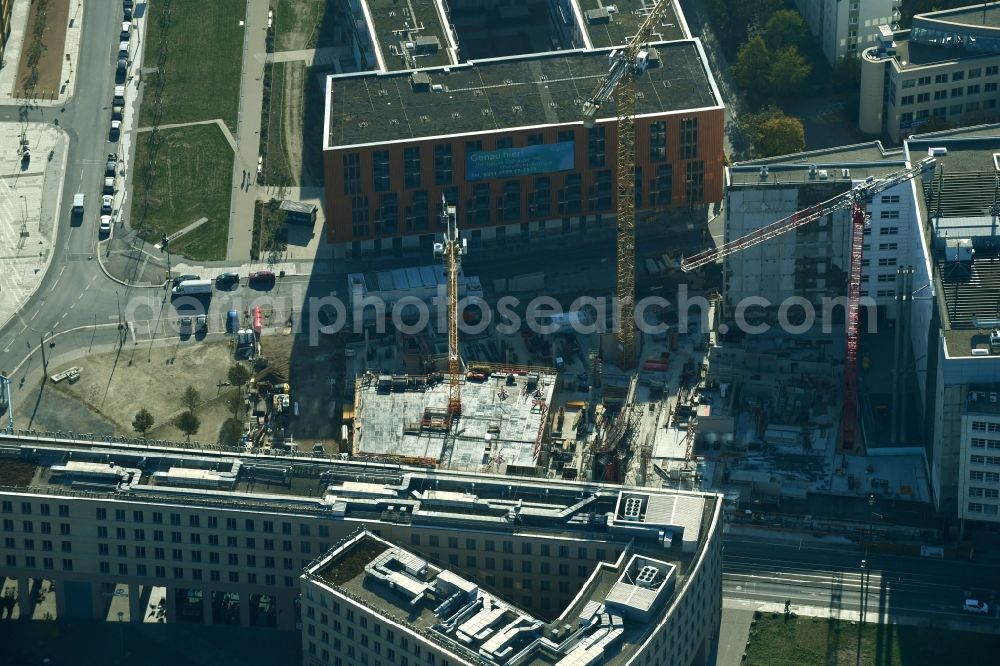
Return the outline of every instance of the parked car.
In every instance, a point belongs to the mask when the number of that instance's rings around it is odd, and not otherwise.
[[[124,10],[124,20],[127,21],[132,21],[133,17],[133,13],[131,8],[127,6]]]
[[[115,185],[115,181],[114,177],[109,176],[104,178],[103,195],[111,195],[114,193]]]
[[[130,39],[130,35],[132,27],[132,24],[130,20],[126,20],[128,21],[123,21],[121,26],[120,41],[127,41]]]
[[[114,200],[113,196],[109,195],[103,195],[102,200],[101,213],[107,215],[111,213],[113,208]]]
[[[199,275],[189,274],[185,274],[173,278],[172,285],[174,287],[178,286],[182,282],[193,280],[199,280],[201,279]]]
[[[234,272],[227,272],[219,274],[216,278],[216,283],[217,287],[225,287],[239,282],[239,274]]]
[[[120,136],[121,128],[121,120],[112,120],[109,133],[109,140],[113,142],[118,140]]]
[[[180,319],[180,323],[179,330],[181,336],[187,336],[191,334],[192,330],[192,318],[189,316],[185,316]]]
[[[252,284],[264,284],[273,283],[275,280],[275,274],[271,271],[259,271],[255,272],[251,272],[248,278],[248,282]]]
[[[227,316],[226,324],[226,328],[227,332],[236,333],[239,328],[239,316],[237,310],[229,310]]]
[[[208,333],[207,316],[203,314],[196,316],[196,332],[201,333]]]
[[[989,607],[987,603],[974,599],[966,599],[963,606],[963,611],[978,614],[987,614],[989,611]]]
[[[100,217],[99,228],[99,233],[103,235],[110,234],[111,230],[111,221],[112,219],[110,215],[103,215]]]
[[[113,154],[108,154],[106,165],[105,176],[116,176],[117,159],[117,155],[112,153]]]
[[[128,11],[134,10],[133,9],[133,0],[123,0],[123,8]]]

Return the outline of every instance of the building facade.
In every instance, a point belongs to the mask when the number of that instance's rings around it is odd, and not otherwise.
[[[835,64],[844,57],[849,55],[856,56],[875,40],[880,25],[893,25],[901,19],[900,7],[903,0],[796,0],[796,5],[808,25],[811,32],[820,42],[823,53],[828,62]]]
[[[962,422],[961,452],[958,481],[959,489],[958,517],[964,521],[988,522],[1000,526],[1000,393],[997,384],[974,386],[968,391]]]
[[[643,16],[637,13],[606,10],[591,0],[564,0],[544,4],[551,18],[534,28],[548,34],[544,49],[464,61],[460,38],[438,7],[416,6],[423,26],[418,32],[400,18],[386,0],[357,3],[356,22],[363,19],[368,30],[356,40],[370,56],[358,56],[361,66],[374,66],[374,71],[328,76],[323,150],[328,239],[336,256],[375,255],[421,249],[429,253],[440,228],[441,198],[457,208],[460,226],[472,246],[522,243],[536,237],[576,232],[614,224],[616,180],[616,120],[612,102],[600,110],[593,129],[583,126],[583,105],[608,71],[610,55],[635,32]],[[691,37],[680,9],[673,3],[662,20],[637,76],[636,135],[636,209],[639,220],[666,210],[691,211],[722,199],[724,107],[700,41]],[[496,9],[513,17],[518,8],[512,5]],[[483,25],[473,31],[482,40]]]
[[[726,170],[726,215],[725,238],[727,242],[844,193],[871,176],[882,177],[907,166],[903,151],[885,151],[878,141],[733,165]],[[851,212],[848,208],[726,257],[723,275],[723,294],[727,316],[734,316],[738,306],[752,298],[766,298],[772,320],[782,304],[805,298],[819,316],[830,299],[844,299],[850,259]],[[868,205],[870,224],[866,227],[863,248],[861,294],[882,319],[896,319],[896,284],[899,268],[913,265],[918,283],[926,284],[928,268],[913,204],[916,186],[911,181],[888,189]]]
[[[1000,117],[1000,2],[916,15],[911,30],[894,32],[887,26],[881,26],[875,45],[866,49],[861,56],[861,91],[859,107],[859,127],[865,133],[886,137],[891,143],[897,143],[925,127],[940,129],[996,122]]]
[[[163,589],[166,621],[294,629],[302,621],[309,665],[327,649],[329,658],[319,663],[335,663],[331,626],[314,627],[317,610],[300,612],[300,575],[315,559],[361,529],[405,547],[432,563],[495,591],[510,603],[538,617],[554,618],[579,595],[602,562],[615,562],[639,540],[652,537],[659,556],[677,567],[679,585],[660,628],[682,644],[688,663],[704,663],[709,639],[716,635],[721,611],[721,500],[719,496],[643,489],[630,494],[616,486],[525,479],[513,487],[507,477],[441,472],[310,458],[255,457],[157,448],[129,449],[109,444],[3,437],[5,487],[0,490],[0,517],[3,527],[3,574],[16,590],[14,602],[22,617],[31,617],[35,594],[44,580],[55,593],[56,617],[105,619],[111,599],[125,593],[132,622],[142,621],[153,589]],[[674,518],[656,512],[622,515],[629,494],[646,507],[678,506]],[[666,547],[653,534],[673,534],[673,546]],[[689,610],[701,619],[692,626],[684,620]]]

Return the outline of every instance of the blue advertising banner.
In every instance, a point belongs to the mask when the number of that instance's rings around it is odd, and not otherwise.
[[[469,153],[466,158],[466,181],[474,181],[570,170],[574,169],[574,142],[559,142],[552,144],[545,144],[516,148],[509,148]]]

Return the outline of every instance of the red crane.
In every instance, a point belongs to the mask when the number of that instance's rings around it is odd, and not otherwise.
[[[858,333],[864,229],[868,218],[866,209],[869,202],[877,195],[894,186],[908,181],[935,167],[936,161],[928,156],[913,166],[899,170],[880,178],[871,176],[845,193],[811,206],[722,245],[682,260],[680,269],[689,271],[788,232],[839,210],[851,209],[851,237],[847,316],[845,321],[846,345],[842,423],[839,451],[853,451],[857,443],[857,363]],[[762,175],[766,175],[766,165],[762,170]]]

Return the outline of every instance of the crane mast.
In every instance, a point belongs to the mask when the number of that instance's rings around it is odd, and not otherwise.
[[[926,157],[914,165],[894,172],[882,178],[870,176],[847,192],[797,212],[728,242],[714,249],[696,254],[681,261],[681,269],[687,272],[785,233],[840,210],[851,209],[851,224],[850,267],[848,277],[848,303],[845,321],[846,345],[841,437],[839,447],[841,451],[853,451],[857,444],[857,355],[859,335],[860,298],[864,232],[868,219],[867,206],[875,196],[896,185],[909,181],[935,167],[936,161],[933,157]],[[762,178],[767,178],[767,166],[761,172]]]
[[[613,98],[616,111],[616,222],[617,226],[616,281],[616,294],[620,311],[618,334],[619,354],[619,366],[625,370],[633,367],[635,360],[635,217],[634,212],[635,180],[635,134],[634,121],[636,101],[636,78],[645,69],[645,61],[639,58],[642,45],[646,43],[671,0],[659,0],[650,11],[636,33],[621,50],[613,51],[610,57],[611,65],[609,71],[583,106],[583,123],[588,129],[594,126],[599,108]]]
[[[448,372],[449,376],[449,390],[448,413],[449,423],[461,414],[460,378],[461,366],[458,335],[458,272],[462,256],[468,252],[465,240],[460,238],[457,226],[456,206],[449,206],[442,194],[442,203],[441,224],[445,229],[443,243],[436,243],[434,247],[435,255],[441,257],[444,265],[447,283]]]

